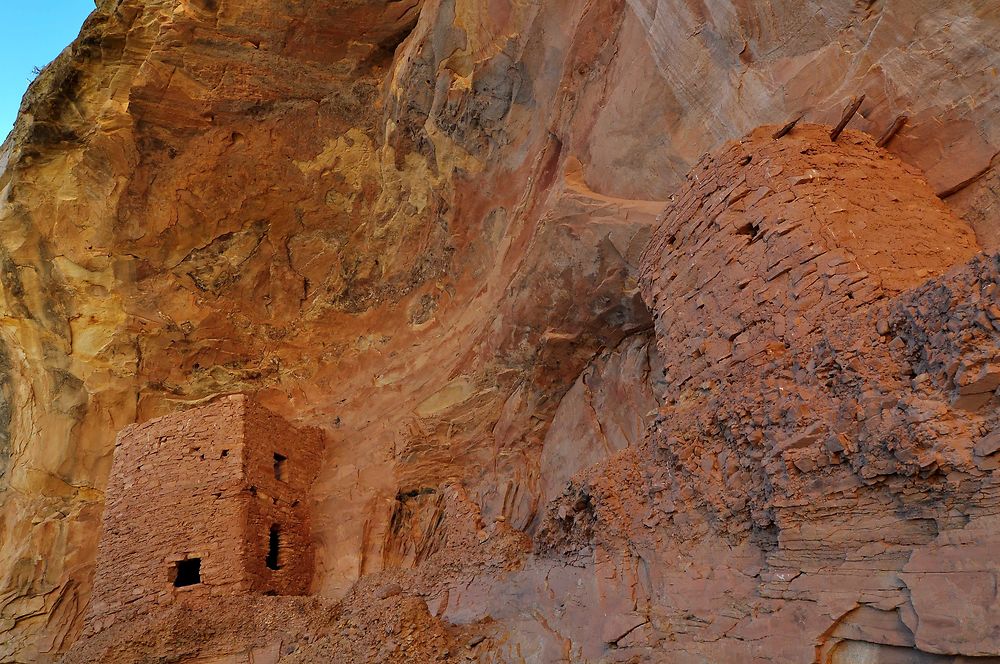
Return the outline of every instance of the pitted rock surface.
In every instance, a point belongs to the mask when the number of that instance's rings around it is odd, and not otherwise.
[[[671,662],[942,661],[997,655],[990,602],[996,434],[995,264],[1000,152],[999,8],[992,2],[926,1],[436,0],[99,0],[76,41],[36,78],[0,154],[0,662],[145,661],[667,661]],[[194,601],[81,639],[91,597],[115,439],[120,430],[244,392],[297,428],[319,427],[328,443],[309,497],[315,564],[306,599],[231,597],[218,606]],[[835,125],[851,97],[864,100],[836,145],[816,124]],[[680,243],[697,264],[671,253],[662,225],[698,223]],[[903,127],[881,151],[873,139],[905,114]],[[715,177],[710,194],[689,186],[686,174]],[[775,142],[774,129],[800,115],[800,126]],[[653,265],[678,278],[654,287]],[[679,206],[714,205],[718,219]]]

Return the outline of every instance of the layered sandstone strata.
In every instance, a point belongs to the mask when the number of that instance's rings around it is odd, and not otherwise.
[[[369,577],[331,614],[344,616],[336,628],[320,619],[323,607],[299,608],[305,624],[281,630],[268,622],[245,627],[236,640],[244,648],[271,648],[280,661],[309,662],[347,652],[363,660],[597,661],[744,662],[993,662],[1000,658],[992,552],[1000,519],[997,400],[1000,315],[994,296],[1000,282],[1000,256],[978,254],[970,230],[936,199],[921,176],[855,131],[830,142],[827,127],[807,125],[778,140],[768,126],[702,160],[667,209],[642,258],[642,289],[652,309],[663,377],[655,379],[662,403],[646,439],[594,464],[557,489],[535,534],[533,554],[503,517],[488,524],[465,492],[452,485],[397,494],[386,550],[394,568]],[[234,652],[217,642],[234,629],[226,617],[206,618],[206,608],[194,602],[160,620],[125,626],[81,645],[79,652],[127,663],[131,648],[178,654]],[[415,596],[430,613],[419,618],[438,650],[386,623],[388,640],[375,644],[357,632],[384,625],[374,612]],[[624,393],[607,375],[624,357],[599,362],[583,378],[595,394]],[[183,619],[203,620],[202,648],[177,631]],[[548,439],[550,466],[579,443]],[[455,643],[456,623],[479,634]],[[239,616],[251,606],[238,598],[226,605]],[[556,420],[584,432],[567,410]],[[278,601],[265,610],[279,616],[289,607]],[[162,645],[145,646],[147,625]]]
[[[685,546],[637,559],[622,540],[582,545],[562,558],[532,558],[512,581],[507,575],[550,510],[587,519],[594,494],[566,481],[614,455],[634,455],[670,388],[637,283],[639,255],[665,203],[703,153],[764,123],[835,122],[848,98],[867,95],[851,126],[877,136],[901,114],[909,119],[888,150],[927,174],[931,189],[973,227],[983,248],[996,249],[998,87],[996,81],[998,10],[992,3],[900,1],[837,3],[803,0],[693,4],[677,0],[455,1],[102,0],[78,39],[33,85],[16,128],[0,154],[0,660],[55,660],[78,639],[89,598],[115,434],[127,425],[188,408],[219,394],[248,391],[291,422],[324,428],[332,441],[314,486],[315,592],[327,602],[362,602],[356,582],[405,586],[398,611],[378,629],[423,630],[455,655],[446,624],[495,616],[498,632],[474,648],[508,659],[617,657],[652,633],[709,634],[683,653],[710,651],[734,640],[713,640],[742,609],[721,611],[730,588],[753,588],[760,548],[734,564],[708,529],[687,528]],[[380,612],[360,605],[329,624],[360,637],[341,650],[356,659],[380,653],[361,625]],[[661,609],[653,615],[639,609],[640,570],[653,571]],[[199,656],[192,644],[169,651],[167,628],[146,652]],[[990,371],[963,375],[973,400],[982,400]],[[195,606],[195,619],[177,607],[174,624],[209,626]],[[395,634],[386,656],[406,657],[407,638]],[[811,637],[790,638],[796,658],[812,646]],[[215,644],[234,642],[235,627],[220,625]],[[264,615],[267,648],[283,638]],[[754,655],[781,660],[786,645]],[[691,578],[720,580],[690,591]],[[326,635],[331,651],[348,642]]]

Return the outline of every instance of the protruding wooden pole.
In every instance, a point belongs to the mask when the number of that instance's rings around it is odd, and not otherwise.
[[[773,139],[778,139],[786,135],[796,126],[797,122],[801,120],[803,116],[799,114],[799,116],[795,118],[783,126],[776,132],[772,136]]]
[[[908,121],[908,116],[904,115],[899,115],[878,140],[877,143],[878,147],[884,147],[888,145],[896,135]]]
[[[865,97],[864,93],[859,97],[852,98],[851,102],[845,110],[843,115],[840,121],[830,134],[830,139],[835,142],[839,137],[843,130],[853,117],[861,105]]]

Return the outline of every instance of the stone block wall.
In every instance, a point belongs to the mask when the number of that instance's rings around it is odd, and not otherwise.
[[[190,595],[228,595],[246,593],[305,594],[308,590],[313,568],[308,515],[308,493],[319,464],[323,440],[320,431],[295,429],[245,395],[231,395],[200,407],[127,427],[118,436],[108,489],[92,597],[85,629],[96,632],[118,620],[122,620]]]
[[[643,296],[654,314],[656,338],[666,375],[665,402],[637,459],[627,492],[609,492],[605,474],[590,483],[587,499],[597,508],[571,513],[575,492],[554,513],[563,532],[568,514],[578,531],[606,533],[624,518],[604,516],[622,504],[645,517],[642,523],[656,543],[688,533],[724,538],[728,549],[753,551],[752,572],[728,575],[702,545],[690,567],[707,571],[690,575],[665,548],[669,593],[700,596],[708,576],[725,580],[705,607],[704,625],[682,635],[672,647],[684,652],[700,643],[718,643],[704,661],[800,661],[829,663],[994,661],[999,650],[996,592],[996,574],[995,551],[1000,510],[1000,306],[1000,255],[981,255],[970,229],[937,198],[921,175],[879,147],[871,136],[848,130],[834,143],[827,127],[805,125],[778,139],[767,126],[703,159],[672,200],[641,259]],[[645,514],[626,501],[634,495],[653,497]]]
[[[840,320],[969,260],[979,248],[972,230],[946,207],[916,170],[876,146],[873,138],[859,132],[845,132],[836,143],[829,140],[827,127],[804,124],[780,139],[772,139],[773,127],[764,127],[702,159],[669,205],[641,260],[642,293],[654,316],[659,349],[665,363],[670,400],[680,400],[749,366],[765,363],[770,345],[798,345],[833,320]]]
[[[313,570],[313,557],[307,500],[310,487],[318,471],[321,460],[322,440],[320,431],[312,429],[291,429],[285,421],[251,400],[245,405],[244,418],[247,435],[255,442],[245,449],[245,480],[252,498],[249,502],[244,543],[246,553],[245,568],[252,591],[286,595],[304,594],[308,592]],[[266,563],[270,540],[270,529],[276,525],[279,531],[278,570],[269,569]],[[276,474],[276,455],[280,455],[280,478]]]

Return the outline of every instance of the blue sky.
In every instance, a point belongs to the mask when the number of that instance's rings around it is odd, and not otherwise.
[[[43,67],[56,57],[77,35],[84,20],[95,7],[94,0],[0,0],[0,143],[12,128],[21,99],[31,78],[33,67]]]

